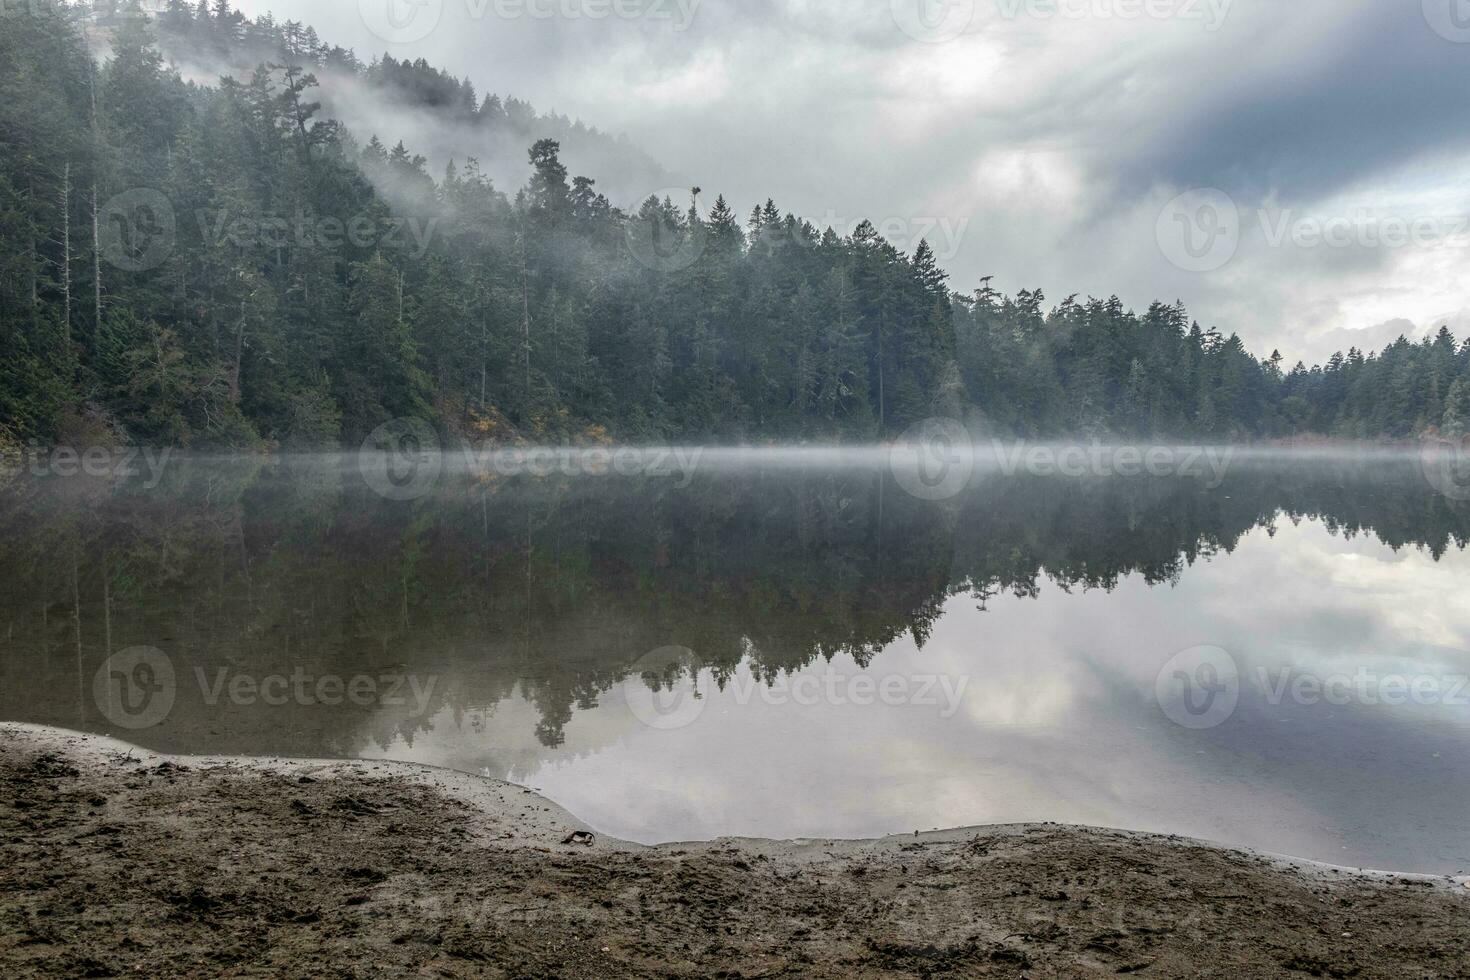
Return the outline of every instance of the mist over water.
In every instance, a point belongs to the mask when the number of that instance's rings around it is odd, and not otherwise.
[[[391,758],[451,767],[533,785],[607,833],[647,842],[722,836],[865,836],[978,823],[1055,820],[1179,833],[1351,865],[1449,873],[1470,867],[1461,816],[1470,802],[1470,600],[1465,597],[1470,503],[1435,488],[1417,451],[1233,450],[1222,473],[1069,476],[1064,461],[1088,444],[956,444],[913,438],[884,446],[540,448],[481,454],[450,449],[217,459],[176,453],[131,477],[17,471],[0,491],[0,717],[112,734],[158,750],[182,753]],[[1064,468],[1038,474],[1026,454],[1035,448]],[[1196,448],[1172,446],[1162,448],[1180,465]]]

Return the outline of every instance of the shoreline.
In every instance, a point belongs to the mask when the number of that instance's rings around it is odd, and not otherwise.
[[[557,976],[776,976],[1074,976],[1286,973],[1308,976],[1455,975],[1470,971],[1470,879],[1343,868],[1169,836],[1048,824],[974,827],[870,840],[720,840],[644,845],[609,838],[530,789],[486,778],[406,763],[166,756],[110,739],[35,725],[0,723],[0,836],[8,868],[0,870],[0,962],[8,975],[168,975],[259,970],[350,975],[372,961],[394,974]]]

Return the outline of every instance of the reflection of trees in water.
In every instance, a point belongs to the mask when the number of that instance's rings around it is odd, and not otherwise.
[[[92,674],[109,653],[134,645],[158,646],[179,665],[180,698],[167,724],[143,735],[160,748],[295,754],[344,753],[413,736],[445,707],[457,718],[520,692],[538,708],[540,743],[554,747],[577,709],[590,707],[653,649],[686,646],[722,682],[744,662],[762,679],[844,653],[862,663],[907,632],[923,644],[950,596],[1036,595],[1044,578],[1064,588],[1111,589],[1130,573],[1156,584],[1173,582],[1198,558],[1233,550],[1243,533],[1281,518],[1318,518],[1339,534],[1373,533],[1391,546],[1422,545],[1436,556],[1467,543],[1470,508],[1434,494],[1412,467],[1298,467],[1270,470],[1239,465],[1217,491],[1183,479],[994,479],[957,502],[917,502],[875,471],[712,475],[683,490],[662,479],[519,480],[454,486],[429,501],[386,503],[363,488],[350,466],[288,461],[176,462],[164,486],[153,491],[74,480],[21,481],[3,498],[0,612],[4,716],[105,730],[108,725],[88,702]],[[288,673],[299,664],[316,676],[409,672],[438,679],[428,715],[358,707],[292,706],[267,710],[205,703],[193,672]]]

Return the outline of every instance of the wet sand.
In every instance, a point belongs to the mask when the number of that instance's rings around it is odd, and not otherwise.
[[[512,784],[412,765],[166,757],[105,739],[35,726],[0,724],[0,974],[7,976],[105,976],[878,977],[1316,976],[1320,977],[1470,977],[1470,891],[1465,880],[1357,872],[1161,836],[1050,825],[986,827],[868,841],[732,840],[648,847],[603,837],[554,804]]]

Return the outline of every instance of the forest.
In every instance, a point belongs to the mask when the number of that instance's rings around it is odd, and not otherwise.
[[[1420,342],[1403,338],[1381,351],[1349,350],[1314,368],[1250,353],[1239,338],[1201,327],[1179,303],[1156,302],[1140,314],[1113,297],[1050,301],[1039,291],[956,288],[926,242],[905,254],[865,222],[844,236],[766,203],[742,219],[722,197],[694,188],[623,209],[563,163],[559,136],[596,131],[489,94],[421,62],[363,61],[296,23],[246,19],[227,3],[172,0],[154,17],[123,6],[108,14],[51,0],[33,0],[0,17],[0,374],[0,444],[157,444],[255,451],[352,445],[390,418],[422,418],[449,439],[551,443],[675,440],[727,443],[882,440],[932,416],[963,418],[977,430],[1025,438],[1264,440],[1304,436],[1387,441],[1470,432],[1470,348],[1445,329]],[[431,173],[425,156],[387,134],[355,133],[322,111],[318,73],[350,71],[397,99],[527,143],[530,179],[522,188],[502,188],[470,157]],[[205,52],[242,69],[206,85],[181,75],[170,52]]]

